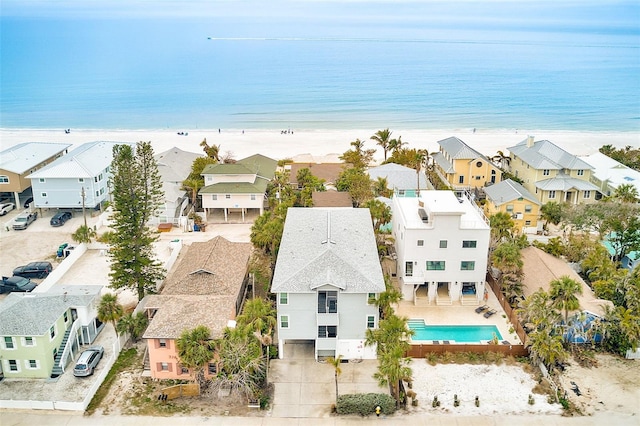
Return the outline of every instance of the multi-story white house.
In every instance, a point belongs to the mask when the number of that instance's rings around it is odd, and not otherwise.
[[[273,179],[277,165],[277,161],[259,154],[255,154],[231,164],[219,163],[206,166],[202,173],[205,181],[205,186],[199,192],[202,198],[202,207],[209,213],[213,213],[217,209],[221,209],[224,214],[224,221],[228,221],[230,213],[240,213],[242,222],[244,222],[246,213],[251,210],[263,213],[267,184]]]
[[[393,197],[393,232],[397,256],[397,273],[404,299],[419,304],[478,304],[484,296],[488,252],[490,236],[490,227],[488,221],[480,209],[466,197],[457,198],[453,191],[422,191],[419,198]]]
[[[111,175],[110,168],[113,158],[113,149],[115,145],[127,144],[127,142],[115,142],[97,141],[83,144],[66,155],[59,158],[42,168],[27,176],[31,181],[35,208],[82,208],[84,203],[85,208],[94,208],[109,199],[109,191],[108,182]]]
[[[283,358],[287,341],[305,341],[314,343],[315,358],[340,355],[345,359],[376,359],[375,348],[363,345],[367,328],[377,328],[379,319],[378,309],[374,304],[376,296],[385,290],[385,286],[375,240],[369,209],[337,208],[289,208],[276,264],[271,291],[276,294],[278,323],[277,329],[279,356]]]

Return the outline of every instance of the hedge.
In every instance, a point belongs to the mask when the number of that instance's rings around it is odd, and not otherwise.
[[[377,406],[381,406],[381,412],[388,415],[393,414],[396,410],[396,400],[389,395],[376,393],[368,393],[364,394],[350,394],[340,395],[337,400],[336,408],[337,414],[359,414],[363,416],[374,414]]]

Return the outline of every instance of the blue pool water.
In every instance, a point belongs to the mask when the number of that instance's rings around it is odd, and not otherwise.
[[[410,320],[408,325],[415,333],[411,340],[418,341],[449,341],[459,343],[477,343],[493,339],[494,333],[500,341],[503,338],[495,325],[426,325],[421,321]]]

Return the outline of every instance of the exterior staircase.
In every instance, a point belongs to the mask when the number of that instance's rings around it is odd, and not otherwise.
[[[51,374],[51,378],[55,378],[59,376],[64,373],[63,366],[62,368],[61,362],[64,352],[66,346],[69,339],[69,336],[72,330],[71,326],[69,329],[67,329],[64,335],[55,357],[54,362],[54,366]]]

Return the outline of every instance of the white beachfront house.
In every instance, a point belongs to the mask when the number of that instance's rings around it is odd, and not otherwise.
[[[442,305],[477,304],[481,302],[484,295],[490,232],[488,220],[479,208],[465,196],[458,198],[453,191],[441,190],[421,191],[419,198],[393,197],[393,232],[397,256],[397,273],[404,300],[412,301],[417,305],[435,304]]]
[[[276,264],[271,291],[277,295],[277,333],[280,359],[285,357],[285,347],[288,342],[313,344],[315,357],[331,356],[336,357],[340,355],[345,359],[376,359],[375,347],[365,346],[364,341],[367,328],[378,328],[379,314],[374,298],[386,289],[377,250],[369,209],[339,208],[289,208]]]

